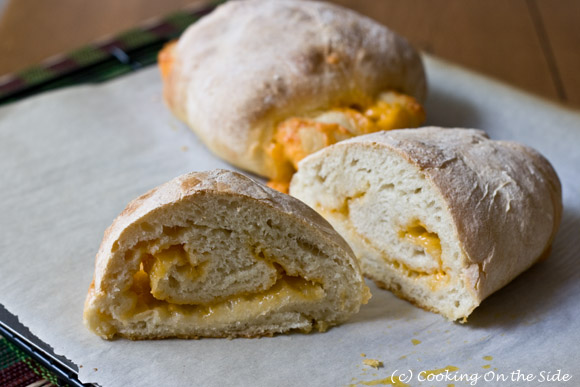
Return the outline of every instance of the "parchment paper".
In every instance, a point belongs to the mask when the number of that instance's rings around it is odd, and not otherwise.
[[[487,130],[492,138],[517,140],[537,148],[553,163],[563,183],[565,215],[550,258],[536,265],[486,301],[473,313],[467,324],[450,323],[438,315],[419,309],[368,283],[374,296],[350,321],[323,334],[295,334],[259,339],[234,339],[170,340],[133,342],[123,339],[104,341],[87,330],[82,323],[83,302],[93,274],[94,257],[106,227],[131,199],[178,175],[194,170],[204,170],[229,166],[210,154],[190,131],[170,115],[161,100],[161,83],[156,69],[151,68],[100,86],[84,86],[48,93],[0,109],[0,302],[31,331],[80,367],[80,380],[107,386],[341,386],[363,382],[394,384],[393,371],[411,386],[484,385],[580,385],[580,271],[578,247],[580,236],[580,113],[560,107],[433,58],[426,58],[430,90],[426,106],[429,124],[474,127]],[[362,353],[385,364],[377,370],[362,364]],[[566,383],[545,380],[559,370],[573,378]],[[421,382],[426,376],[424,370],[438,370],[440,381]],[[506,382],[485,382],[486,377],[504,375]],[[531,381],[521,381],[524,374],[536,377]]]

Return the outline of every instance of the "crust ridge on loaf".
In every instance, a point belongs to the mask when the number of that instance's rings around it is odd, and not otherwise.
[[[96,258],[95,275],[85,302],[84,319],[86,325],[101,337],[109,339],[117,335],[133,339],[259,336],[296,330],[307,332],[314,328],[323,331],[328,327],[343,322],[366,302],[369,295],[353,252],[346,243],[322,217],[298,200],[265,187],[238,173],[222,170],[185,174],[152,190],[131,202],[107,230]]]
[[[290,193],[320,212],[348,241],[359,259],[364,273],[378,284],[426,309],[440,313],[451,320],[465,318],[489,295],[505,285],[547,253],[560,223],[562,212],[561,186],[558,177],[549,162],[535,150],[518,143],[490,140],[483,131],[471,129],[448,129],[429,127],[411,130],[398,130],[371,134],[344,141],[310,156],[301,162],[291,184]]]

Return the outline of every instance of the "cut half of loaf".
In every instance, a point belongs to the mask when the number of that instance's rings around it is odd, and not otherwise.
[[[313,328],[323,331],[329,326],[345,322],[370,296],[353,252],[347,244],[323,218],[298,200],[261,185],[238,173],[222,170],[186,174],[154,189],[131,202],[107,230],[96,258],[95,275],[85,303],[84,320],[89,329],[106,339],[119,335],[132,339],[259,336],[294,330],[309,331]]]
[[[342,142],[311,155],[299,164],[299,170],[291,182],[290,192],[322,214],[348,241],[360,261],[364,274],[383,287],[421,307],[441,314],[451,320],[464,319],[490,294],[502,287],[548,252],[561,218],[561,187],[557,175],[547,160],[531,148],[517,143],[489,140],[483,131],[468,129],[445,129],[432,127],[413,130],[401,130],[371,134]]]

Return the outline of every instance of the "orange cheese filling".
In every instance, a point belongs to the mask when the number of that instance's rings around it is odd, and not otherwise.
[[[412,97],[392,91],[381,94],[379,98],[369,105],[363,107],[355,106],[334,108],[314,118],[308,118],[292,117],[282,122],[276,127],[272,142],[266,147],[265,152],[272,164],[274,175],[268,185],[277,190],[287,193],[290,179],[298,168],[298,162],[307,156],[325,147],[349,138],[378,131],[417,127],[425,120],[424,108]]]
[[[437,263],[437,268],[435,272],[421,272],[411,269],[401,262],[396,262],[396,267],[406,272],[409,276],[421,278],[428,275],[428,283],[431,289],[435,290],[449,281],[449,277],[444,269],[441,257],[442,252],[440,239],[436,233],[430,232],[422,222],[418,221],[414,221],[405,228],[398,232],[399,237],[414,245],[421,247],[425,253],[434,259]]]
[[[145,260],[141,265],[139,271],[133,275],[133,284],[126,293],[126,297],[129,302],[122,314],[122,318],[126,320],[140,320],[138,315],[153,311],[169,317],[175,313],[196,319],[201,326],[239,321],[245,321],[296,303],[309,303],[318,301],[325,297],[325,292],[320,283],[310,281],[300,277],[287,275],[283,270],[279,273],[277,280],[267,289],[254,292],[246,292],[208,303],[189,303],[183,300],[172,302],[170,297],[165,294],[156,294],[156,285],[173,267],[176,262],[187,266],[193,280],[203,272],[203,264],[199,267],[183,263],[183,251],[178,245],[177,249],[172,247],[157,255],[150,261]]]
[[[188,255],[184,249],[183,245],[174,245],[154,255],[154,259],[144,260],[144,271],[149,274],[151,293],[156,299],[163,300],[176,304],[187,303],[187,301],[172,294],[167,292],[165,287],[160,286],[160,282],[167,277],[173,279],[172,275],[174,271],[180,277],[192,282],[199,280],[204,276],[207,262],[198,263],[194,265],[190,264]]]
[[[409,278],[425,281],[430,288],[434,291],[449,282],[450,278],[445,270],[441,259],[442,251],[440,240],[437,234],[429,231],[422,222],[416,220],[409,223],[409,225],[399,230],[397,234],[402,239],[414,245],[421,247],[425,253],[435,260],[437,264],[437,268],[433,270],[413,268],[404,262],[393,257],[385,251],[377,247],[374,247],[378,254],[382,255],[386,263],[394,269],[399,271]],[[326,218],[340,219],[341,222],[349,222],[350,210],[351,203],[364,197],[366,193],[366,189],[343,199],[345,200],[338,206],[334,208],[325,208],[320,205],[314,208]],[[354,227],[350,225],[349,230],[368,246],[374,246],[369,238]]]
[[[212,324],[229,323],[237,321],[245,321],[281,308],[287,305],[295,303],[305,303],[315,302],[322,299],[325,294],[320,284],[297,277],[284,275],[279,278],[272,287],[260,292],[232,296],[226,299],[217,302],[200,304],[178,304],[156,299],[151,292],[150,283],[150,276],[142,270],[135,274],[133,279],[134,283],[128,295],[131,300],[132,304],[128,311],[123,314],[123,318],[128,320],[140,318],[136,315],[153,311],[169,316],[175,313],[197,318],[201,325],[211,326]]]
[[[415,222],[404,230],[399,230],[399,237],[406,239],[409,242],[422,248],[426,253],[439,262],[441,261],[441,246],[439,236],[435,233],[429,232],[423,224],[419,222]]]

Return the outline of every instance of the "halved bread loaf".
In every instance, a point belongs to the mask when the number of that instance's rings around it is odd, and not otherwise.
[[[183,175],[151,191],[131,202],[106,232],[96,259],[95,275],[86,300],[84,314],[85,325],[102,337],[109,339],[116,335],[134,339],[254,336],[269,335],[294,329],[309,331],[314,327],[323,331],[329,326],[343,322],[368,300],[369,294],[353,252],[346,243],[324,219],[298,200],[263,186],[238,173],[222,170]]]
[[[549,162],[533,149],[517,143],[491,140],[481,130],[432,128],[374,133],[344,141],[303,159],[291,183],[290,192],[322,214],[348,241],[359,259],[364,273],[379,285],[426,309],[437,312],[452,320],[467,317],[486,297],[506,284],[540,258],[547,255],[561,218],[562,207],[560,182]]]

